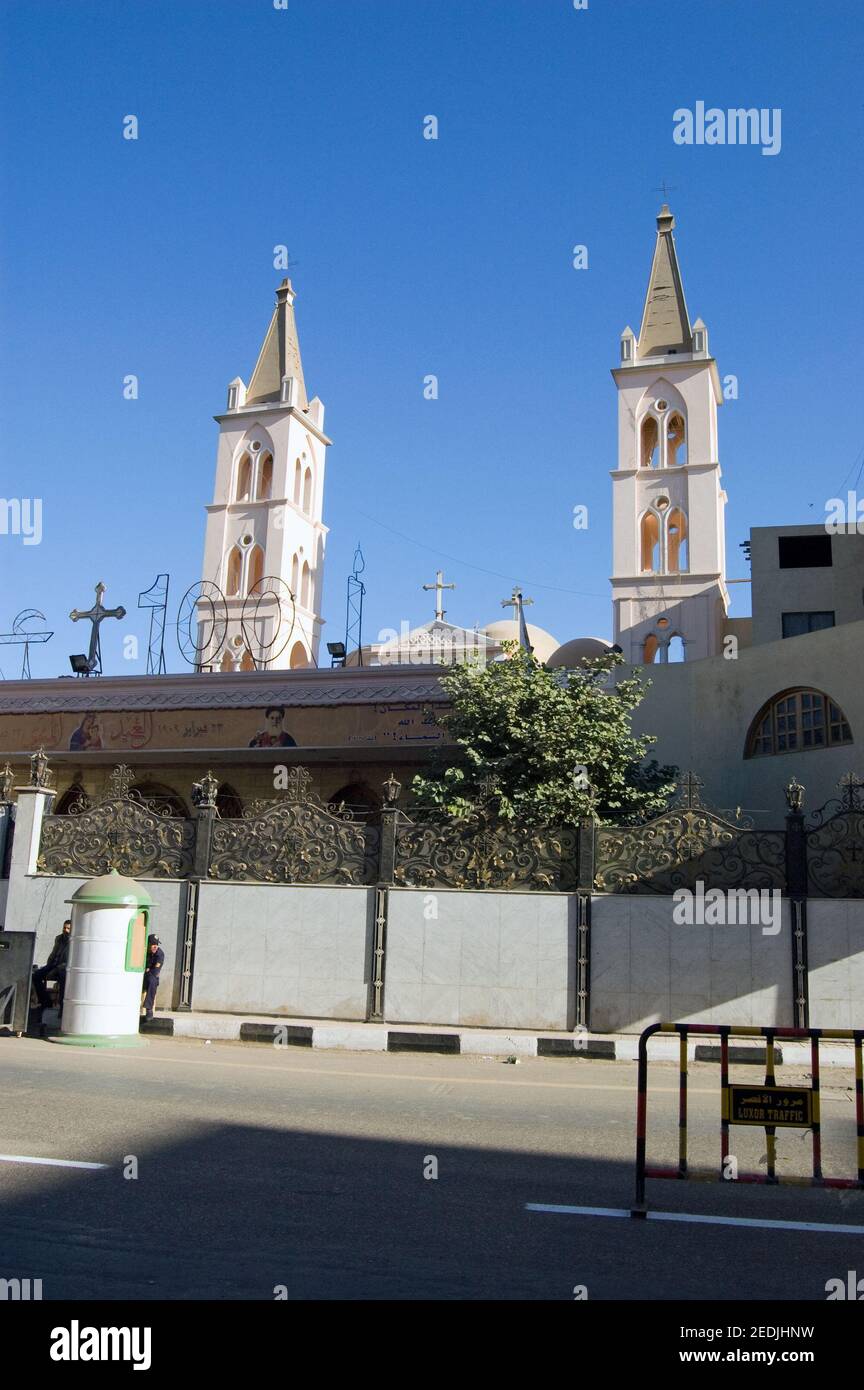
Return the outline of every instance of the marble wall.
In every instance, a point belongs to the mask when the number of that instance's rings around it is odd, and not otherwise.
[[[365,1019],[367,1010],[375,891],[364,888],[202,883],[200,888],[192,1005],[195,1010],[341,1019]]]
[[[535,893],[435,891],[392,889],[389,896],[385,997],[385,1015],[388,1022],[568,1030],[575,1022],[576,899],[572,895]]]
[[[590,1025],[592,1032],[637,1032],[658,1021],[792,1026],[792,948],[788,905],[783,902],[780,933],[766,936],[759,925],[689,926],[674,923],[672,897],[608,895],[592,899],[591,942],[591,1000]]]
[[[810,991],[810,1023],[812,1027],[833,1028],[864,1028],[864,900],[822,900],[812,899],[807,902],[809,987]]]

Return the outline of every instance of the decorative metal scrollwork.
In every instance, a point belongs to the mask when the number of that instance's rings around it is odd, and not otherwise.
[[[574,891],[577,883],[578,831],[574,828],[548,828],[524,829],[499,820],[486,806],[464,818],[413,823],[403,819],[397,822],[394,879],[397,884],[412,887],[434,887]]]
[[[184,878],[192,873],[195,835],[194,822],[172,815],[157,798],[151,801],[141,798],[132,787],[133,773],[122,765],[112,772],[106,797],[93,804],[80,797],[65,815],[49,815],[43,819],[37,869],[41,872],[70,876],[94,877],[114,869],[132,877]]]
[[[807,846],[808,884],[810,893],[817,897],[864,898],[864,782],[850,772],[839,781],[840,796],[830,800],[808,818]]]
[[[246,807],[243,818],[219,820],[214,826],[209,869],[210,877],[218,880],[281,883],[365,885],[376,881],[380,833],[376,827],[357,824],[333,812],[312,794],[310,773],[304,768],[296,767],[290,772],[285,797],[267,802],[257,801]]]
[[[669,810],[643,824],[625,829],[602,827],[597,830],[597,866],[594,885],[599,892],[649,893],[668,894],[680,887],[693,888],[698,880],[710,887],[785,889],[785,833],[751,830],[748,823],[726,821],[701,803],[701,781],[689,772],[682,777]]]

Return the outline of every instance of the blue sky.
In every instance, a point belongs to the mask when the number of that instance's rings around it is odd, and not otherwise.
[[[130,616],[102,630],[106,673],[143,671],[147,620],[136,599],[161,570],[171,571],[170,624],[184,589],[200,577],[206,503],[211,502],[217,426],[229,379],[250,376],[281,274],[273,268],[273,245],[289,245],[307,387],[325,401],[330,437],[324,519],[329,527],[324,608],[327,640],[344,636],[345,582],[358,540],[366,556],[365,636],[432,616],[432,597],[421,590],[439,565],[456,584],[447,616],[467,626],[496,619],[515,579],[535,601],[530,617],[560,638],[610,632],[610,469],[616,462],[615,367],[620,329],[639,324],[663,179],[668,180],[689,311],[707,322],[721,374],[737,375],[740,395],[720,412],[730,578],[748,574],[738,547],[752,525],[812,522],[857,466],[864,440],[860,383],[862,178],[862,7],[847,0],[590,0],[587,11],[561,0],[291,0],[283,12],[269,0],[17,0],[0,8],[0,264],[2,496],[43,498],[42,544],[0,535],[0,631],[22,607],[40,607],[57,636],[32,657],[33,674],[59,675],[87,641],[67,612],[90,604],[97,579]],[[674,145],[673,110],[702,100],[709,106],[782,108],[782,151],[772,158],[752,147]],[[141,637],[141,661],[123,661],[122,636]],[[572,529],[573,505],[589,506],[589,530]],[[0,648],[4,675],[18,675],[20,656]],[[572,269],[574,244],[588,245],[589,269]],[[733,587],[735,615],[750,611],[746,586]],[[123,116],[139,118],[139,140],[122,139]],[[438,116],[439,140],[421,138],[425,115]],[[121,395],[127,373],[139,375],[139,400]],[[423,378],[439,377],[439,400],[424,400]],[[169,670],[183,665],[169,630]]]

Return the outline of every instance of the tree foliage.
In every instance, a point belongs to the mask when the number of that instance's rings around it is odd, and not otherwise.
[[[452,816],[467,816],[479,801],[491,801],[500,817],[531,826],[565,824],[593,814],[602,822],[613,823],[658,813],[665,807],[677,769],[644,759],[656,739],[649,735],[634,736],[631,717],[648,688],[637,674],[616,680],[613,674],[624,658],[612,652],[584,664],[580,671],[549,670],[514,643],[507,643],[507,658],[482,667],[470,664],[455,665],[440,678],[451,703],[445,713],[435,715],[453,742],[440,748],[430,771],[417,774],[411,783],[416,804]]]

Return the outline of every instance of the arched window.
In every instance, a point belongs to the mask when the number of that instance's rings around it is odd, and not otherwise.
[[[307,466],[304,477],[303,492],[303,511],[308,514],[311,512],[312,500],[312,474],[311,469]]]
[[[850,726],[841,708],[826,694],[812,689],[798,688],[787,690],[773,697],[761,709],[751,725],[746,741],[745,758],[847,744],[853,743]]]
[[[685,423],[682,415],[676,412],[670,416],[667,426],[667,467],[684,466],[687,462],[687,452]]]
[[[656,468],[660,465],[659,435],[658,422],[654,416],[649,414],[643,420],[641,430],[641,466]]]
[[[243,808],[243,802],[230,784],[222,783],[217,792],[216,799],[217,812],[220,818],[242,818]]]
[[[236,496],[236,501],[248,501],[251,497],[252,462],[249,454],[244,454],[241,459],[238,468]]]
[[[299,457],[295,463],[293,498],[294,503],[299,506],[301,500],[302,478],[302,466]]]
[[[679,508],[675,508],[669,512],[666,522],[667,533],[666,538],[667,563],[666,568],[669,573],[682,573],[688,571],[688,549],[687,522],[683,512]]]
[[[223,671],[230,671],[234,670],[235,664],[234,655],[230,650],[226,650],[223,655],[220,665],[220,669]]]
[[[58,799],[52,811],[53,815],[62,815],[75,814],[86,808],[88,800],[82,786],[78,783],[73,783]]]
[[[686,658],[684,641],[680,634],[675,634],[668,640],[666,659],[668,663],[679,663],[684,662]]]
[[[290,658],[290,669],[298,669],[306,667],[309,663],[307,657],[305,648],[299,640],[294,645],[291,651]]]
[[[292,559],[291,580],[291,590],[296,602],[299,598],[299,559],[296,552]]]
[[[242,563],[242,553],[235,544],[229,555],[227,563],[225,592],[227,597],[240,597],[241,587]]]
[[[256,500],[266,500],[270,499],[272,492],[273,458],[269,452],[263,455],[260,461],[256,494]]]
[[[189,813],[186,803],[171,787],[154,781],[146,781],[133,788],[135,798],[144,801],[153,803],[156,810],[161,814],[184,818],[188,817]]]
[[[643,573],[658,573],[660,569],[660,522],[656,513],[649,511],[643,515],[640,526],[641,542],[641,567]]]
[[[240,669],[244,671],[250,671],[256,669],[254,660],[250,651],[247,647],[244,651],[240,664]]]
[[[246,590],[248,594],[263,577],[264,569],[264,553],[261,547],[256,544],[251,549],[249,553],[247,573],[248,582]]]
[[[302,606],[307,608],[310,606],[311,592],[311,572],[308,561],[304,561],[302,573],[302,579],[301,600]]]
[[[643,650],[643,660],[644,664],[654,664],[657,660],[659,648],[658,638],[652,634],[645,639]]]
[[[380,801],[365,782],[352,782],[344,786],[328,799],[332,808],[338,812],[338,808],[344,804],[345,811],[350,812],[365,819],[377,813],[380,809]]]

